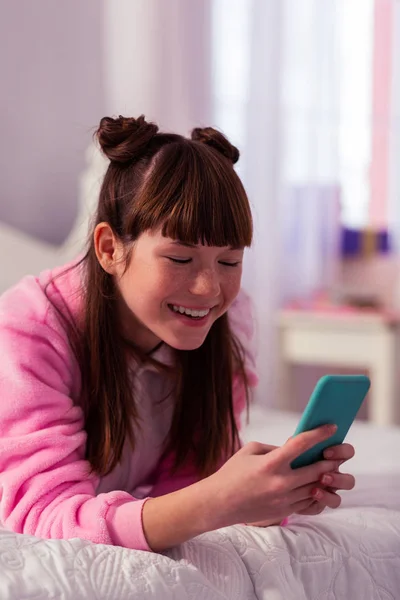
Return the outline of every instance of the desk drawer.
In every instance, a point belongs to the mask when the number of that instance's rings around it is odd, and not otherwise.
[[[304,329],[288,329],[284,328],[281,332],[282,354],[284,360],[294,363],[307,363],[337,366],[342,366],[346,364],[350,366],[361,367],[369,366],[376,356],[377,349],[381,346],[382,338],[386,337],[386,332],[377,330],[364,332],[346,331],[335,331],[331,330],[323,331]]]

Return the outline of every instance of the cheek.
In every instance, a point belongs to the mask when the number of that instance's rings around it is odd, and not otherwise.
[[[238,294],[240,290],[241,283],[241,279],[242,271],[238,269],[238,270],[235,269],[233,273],[229,273],[225,275],[223,282],[224,296],[228,302],[232,302]]]
[[[157,268],[149,263],[141,267],[126,273],[120,282],[120,289],[126,303],[133,312],[144,314],[149,314],[159,309],[161,301],[173,294],[176,289],[180,286],[180,278],[172,275],[166,270]]]

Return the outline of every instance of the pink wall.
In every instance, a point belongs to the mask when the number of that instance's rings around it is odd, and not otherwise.
[[[91,133],[89,128],[95,126],[104,111],[104,99],[102,65],[102,0],[69,0],[65,2],[50,0],[3,0],[1,4],[0,33],[2,48],[0,55],[1,88],[0,103],[1,136],[0,141],[0,220],[54,243],[61,243],[72,225],[77,203],[77,178],[84,165],[84,150],[89,141]]]

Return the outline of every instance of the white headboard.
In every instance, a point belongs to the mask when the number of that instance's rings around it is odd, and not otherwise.
[[[91,144],[88,148],[85,155],[86,167],[79,180],[79,193],[78,212],[72,229],[64,243],[59,247],[39,240],[11,226],[0,222],[0,294],[16,283],[24,276],[30,274],[37,275],[43,270],[67,263],[78,255],[83,248],[87,237],[89,223],[96,206],[102,180],[109,162],[95,145]]]

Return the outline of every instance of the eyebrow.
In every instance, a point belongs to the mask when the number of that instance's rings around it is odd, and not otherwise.
[[[194,244],[184,242],[177,240],[179,241],[175,241],[171,242],[173,246],[174,245],[183,246],[185,247],[194,248],[197,246]]]
[[[177,240],[170,243],[173,245],[180,246],[191,248],[196,248],[197,246],[198,245],[194,244]],[[232,247],[232,246],[228,249],[233,251],[236,250],[243,250],[243,247],[240,246],[236,247]]]

